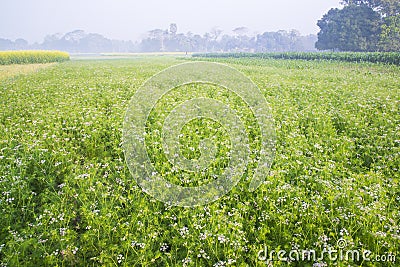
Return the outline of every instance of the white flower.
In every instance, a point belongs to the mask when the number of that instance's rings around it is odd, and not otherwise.
[[[224,243],[228,240],[227,239],[224,235],[220,234],[222,235],[218,235],[218,240],[220,243]]]
[[[182,260],[183,266],[188,266],[186,265],[192,262],[192,261],[190,257],[186,257],[186,258]]]
[[[182,237],[184,237],[189,234],[189,230],[185,225],[183,228],[179,229],[179,231]]]
[[[167,251],[169,247],[168,244],[164,243],[162,243],[160,249],[161,252],[163,252]]]

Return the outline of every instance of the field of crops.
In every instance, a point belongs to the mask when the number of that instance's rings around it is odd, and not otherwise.
[[[23,64],[35,64],[42,63],[61,62],[69,60],[70,58],[68,53],[59,51],[0,51],[0,65]]]
[[[275,160],[266,181],[255,192],[249,193],[246,177],[228,194],[212,204],[192,208],[172,207],[155,200],[139,188],[126,166],[122,144],[123,119],[131,97],[146,80],[165,68],[183,62],[172,57],[134,57],[130,59],[100,60],[74,60],[54,65],[30,74],[3,79],[0,86],[0,266],[288,266],[399,266],[400,246],[400,89],[399,84],[400,70],[398,66],[382,64],[242,58],[207,59],[226,63],[250,77],[258,86],[270,105],[275,122],[276,138]],[[174,176],[163,154],[159,133],[166,115],[178,102],[198,96],[215,98],[231,104],[244,119],[254,142],[249,148],[257,149],[257,132],[253,114],[226,89],[210,86],[177,87],[156,104],[147,128],[149,132],[147,140],[150,157],[158,170],[174,183],[191,184]],[[224,166],[224,159],[230,147],[226,132],[212,121],[192,121],[185,127],[181,145],[182,153],[189,158],[199,157],[199,139],[213,137],[221,151],[220,165],[213,165],[216,172]],[[277,256],[278,250],[295,251],[310,257],[305,259],[266,262],[271,251]],[[323,251],[356,251],[369,255],[369,259],[339,258],[319,257]],[[315,251],[317,259],[311,257]]]
[[[5,79],[9,79],[15,76],[33,73],[34,72],[40,70],[40,69],[48,67],[57,63],[46,63],[44,64],[23,64],[25,65],[16,64],[0,66],[0,81]]]
[[[218,58],[250,58],[273,59],[283,59],[306,60],[320,60],[352,62],[359,62],[382,63],[389,64],[400,65],[400,53],[396,52],[387,53],[385,52],[318,52],[278,52],[276,53],[218,53],[196,54],[192,55],[195,57]]]

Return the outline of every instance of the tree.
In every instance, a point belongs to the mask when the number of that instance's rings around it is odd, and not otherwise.
[[[397,0],[374,0],[375,5],[376,9],[380,12],[383,17],[395,16],[400,14],[400,2]]]
[[[377,0],[343,0],[340,2],[344,5],[349,6],[353,5],[356,6],[360,6],[362,5],[367,6],[371,8],[375,8],[377,6],[376,1]]]
[[[205,44],[205,52],[209,52],[209,44],[212,40],[213,39],[210,33],[206,32],[203,36],[203,37]]]
[[[380,13],[382,17],[395,16],[400,14],[400,1],[398,0],[343,0],[340,2],[346,6],[354,5],[359,6],[364,5],[369,7]]]
[[[299,40],[301,35],[299,31],[294,29],[293,29],[289,32],[288,36],[290,41],[289,50],[291,51],[295,51],[302,50],[302,47],[300,47]]]
[[[369,6],[365,4],[357,5],[351,4],[341,9],[332,9],[319,20],[317,24],[320,28],[320,32],[318,34],[318,40],[316,43],[316,48],[320,50],[358,51],[375,51],[377,48],[380,33],[381,19],[380,15]]]
[[[373,9],[376,13],[380,15],[381,19],[380,29],[381,33],[379,37],[378,49],[384,51],[400,51],[400,39],[399,35],[400,29],[400,23],[399,19],[400,13],[400,0],[343,0],[342,3],[347,6],[360,6],[364,5],[369,7]]]
[[[155,29],[153,30],[152,30],[148,32],[149,36],[151,39],[155,39],[160,40],[164,32],[162,29]]]
[[[171,23],[169,29],[169,31],[173,37],[176,35],[177,31],[178,27],[177,29],[177,24],[173,23]]]
[[[155,29],[148,32],[150,38],[151,39],[146,41],[146,42],[149,47],[151,47],[151,51],[152,49],[153,51],[155,46],[156,47],[158,48],[154,51],[159,51],[163,49],[163,39],[164,31],[161,29]],[[147,50],[146,52],[148,52]]]
[[[382,32],[380,36],[379,48],[383,51],[387,52],[396,51],[400,51],[400,15],[396,15],[398,16],[390,16],[385,19],[385,23],[382,26]]]
[[[238,27],[234,29],[233,28],[233,33],[234,31],[235,35],[239,36],[243,36],[247,34],[249,30],[247,27],[245,27],[241,26],[243,27]]]
[[[0,50],[9,50],[13,49],[13,45],[14,45],[12,41],[8,39],[6,39],[0,38]]]
[[[19,38],[15,40],[14,45],[15,43],[15,48],[20,50],[27,49],[29,46],[28,42],[25,39]]]
[[[217,41],[217,40],[222,33],[223,31],[220,29],[216,27],[213,27],[210,32],[210,34],[213,40],[216,41]]]

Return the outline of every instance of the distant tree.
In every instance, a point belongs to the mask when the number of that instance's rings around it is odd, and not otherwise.
[[[236,44],[235,51],[238,52],[242,52],[240,51],[246,52],[252,49],[249,47],[251,46],[250,41],[251,43],[251,39],[247,34],[249,33],[249,29],[246,27],[241,26],[243,27],[238,27],[232,30],[234,32],[235,36],[235,37],[239,40],[235,42]]]
[[[214,51],[219,47],[218,40],[218,39],[222,33],[222,32],[223,31],[216,27],[213,27],[210,31],[210,32],[205,34],[204,37],[206,42],[207,50]]]
[[[264,32],[263,34],[257,35],[256,46],[256,51],[261,52],[276,52],[276,46],[275,33],[273,32]]]
[[[274,33],[274,37],[276,42],[276,49],[278,49],[278,51],[292,51],[291,45],[292,41],[291,40],[290,35],[287,31],[283,30],[279,30],[278,32]]]
[[[54,49],[67,51],[73,53],[90,53],[113,52],[130,52],[134,50],[134,44],[130,42],[114,40],[110,40],[102,35],[95,33],[87,33],[82,30],[74,30],[63,35],[59,33],[51,35],[46,36],[43,43],[39,45],[35,45],[34,48],[39,49]]]
[[[63,45],[62,47],[61,40],[64,34],[58,33],[54,34],[48,35],[44,38],[44,42],[41,44],[41,48],[46,49],[54,49],[63,50],[65,49]]]
[[[28,49],[29,47],[28,41],[24,40],[26,39],[19,38],[14,41],[15,50],[16,49],[21,50]]]
[[[0,50],[9,50],[13,49],[13,47],[14,43],[11,40],[7,39],[0,38]]]
[[[177,38],[177,31],[178,29],[176,24],[175,23],[171,23],[169,27],[169,31],[164,32],[163,37],[162,46],[161,51],[180,51],[179,44],[179,38]]]
[[[234,29],[233,28],[233,33],[234,31],[235,35],[240,36],[246,35],[249,31],[250,30],[246,27],[241,26],[243,27],[238,27]]]
[[[79,41],[77,45],[76,43],[75,50],[76,50],[80,52],[90,53],[113,52],[112,41],[99,34],[92,33],[84,35]]]
[[[204,40],[199,34],[195,34],[192,38],[193,51],[203,51],[204,49]]]
[[[302,36],[299,31],[295,30],[291,30],[288,32],[284,30],[280,30],[276,32],[265,32],[262,34],[258,34],[254,40],[254,47],[255,51],[262,52],[277,52],[300,51],[315,51],[314,44],[315,46],[316,36],[311,35],[307,36]]]
[[[194,34],[190,31],[186,33],[176,33],[173,38],[170,27],[168,31],[164,31],[160,29],[149,31],[148,37],[140,41],[138,47],[139,51],[146,52],[154,52],[159,51],[163,48],[167,51],[176,51],[187,52],[191,51],[198,52],[253,52],[251,51],[268,52],[297,51],[311,51],[315,50],[314,46],[316,35],[303,36],[296,30],[292,30],[288,32],[283,30],[276,32],[269,32],[252,36],[246,34],[250,31],[245,27],[239,27],[235,29],[235,34],[230,35],[226,34],[221,36],[222,30],[215,27],[202,36],[198,34]]]
[[[235,52],[240,45],[240,40],[233,36],[224,34],[221,38],[220,44],[221,46],[221,50],[228,52]]]
[[[130,52],[135,52],[135,49],[137,49],[135,45],[132,41],[114,40],[111,41],[112,48],[112,52],[121,52],[125,53]]]
[[[147,41],[148,44],[149,42],[154,43],[150,46],[152,47],[152,51],[158,51],[162,50],[163,46],[163,39],[164,31],[161,29],[155,29],[148,32],[150,40]],[[153,50],[156,46],[158,48],[154,50]],[[148,52],[147,50],[146,52]]]
[[[161,37],[164,31],[161,29],[155,29],[148,32],[150,38],[153,39],[159,39],[157,40],[161,39]]]
[[[309,34],[311,35],[304,36],[300,36],[301,49],[297,50],[300,51],[311,52],[316,51],[315,44],[316,43],[318,39],[317,35],[313,34]]]
[[[177,29],[177,24],[175,23],[171,23],[169,29],[170,34],[174,37],[176,35],[178,28]]]
[[[210,32],[210,34],[211,38],[215,41],[217,41],[218,37],[219,38],[223,31],[220,29],[216,27],[213,27]]]
[[[211,52],[209,51],[210,45],[211,41],[212,43],[212,39],[213,39],[211,34],[207,32],[203,35],[203,36],[205,47],[205,52]]]
[[[302,46],[302,45],[299,41],[301,35],[299,31],[294,29],[292,29],[289,33],[288,35],[290,43],[289,46],[289,51],[299,51],[303,49]]]
[[[351,4],[341,9],[332,9],[319,20],[317,24],[320,28],[320,32],[318,34],[318,40],[316,43],[316,48],[320,50],[360,51],[373,51],[377,49],[380,32],[381,18],[378,13],[368,6],[363,4],[359,6]]]
[[[169,33],[168,29],[167,29],[163,31],[161,37],[161,47],[160,51],[166,51],[166,45],[165,45],[169,38]]]

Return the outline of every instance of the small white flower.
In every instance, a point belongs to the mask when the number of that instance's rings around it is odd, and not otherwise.
[[[218,235],[218,240],[220,243],[224,243],[228,240],[227,239],[224,235],[220,234],[222,235]]]
[[[167,251],[169,247],[168,244],[164,243],[162,243],[160,249],[161,252],[163,252]]]
[[[124,256],[121,254],[120,253],[117,257],[117,262],[120,263],[124,260]]]
[[[189,229],[185,226],[183,228],[179,229],[179,231],[182,237],[186,237],[189,233]]]
[[[186,266],[193,261],[191,259],[190,257],[186,257],[186,258],[182,260],[183,266]]]

